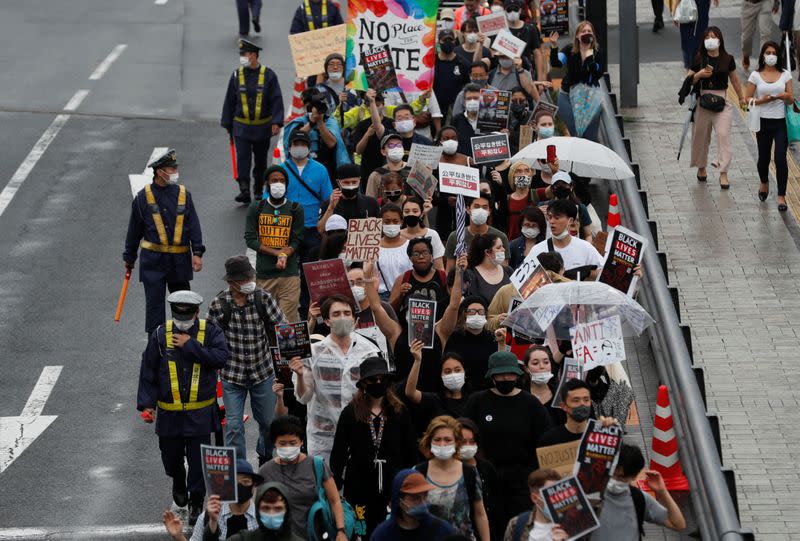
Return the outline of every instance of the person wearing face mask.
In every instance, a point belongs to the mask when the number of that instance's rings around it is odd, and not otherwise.
[[[540,436],[550,428],[551,420],[546,410],[534,396],[517,388],[517,380],[523,373],[515,356],[507,351],[499,351],[490,355],[486,377],[492,380],[493,388],[472,394],[467,404],[465,415],[476,423],[482,435],[482,453],[497,468],[499,486],[504,487],[496,493],[495,503],[504,525],[512,517],[529,508],[530,498],[525,480],[530,472],[537,468],[535,449]]]
[[[308,407],[307,438],[307,447],[309,454],[323,457],[327,462],[332,448],[335,427],[342,410],[356,392],[359,379],[358,367],[364,359],[380,354],[375,343],[355,332],[355,318],[356,308],[349,297],[335,293],[322,302],[321,313],[324,323],[331,329],[331,333],[319,342],[312,344],[312,356],[306,359],[294,358],[290,360],[290,368],[293,372],[294,394],[299,402]]]
[[[419,134],[415,130],[416,126],[415,113],[411,105],[406,104],[402,104],[395,107],[393,111],[393,126],[394,130],[400,137],[404,151],[403,160],[407,158],[409,152],[412,144],[425,145],[432,145],[432,141],[428,138]],[[387,131],[382,124],[375,124],[375,135],[383,141]],[[383,148],[383,143],[380,147]]]
[[[578,212],[578,219],[575,225],[575,230],[581,238],[591,242],[593,235],[592,229],[594,225],[589,208],[581,200],[575,192],[580,188],[575,182],[570,174],[564,171],[557,171],[551,177],[551,184],[544,192],[545,199],[556,200],[565,200],[573,203],[577,206]],[[537,194],[542,192],[537,190]]]
[[[505,524],[501,522],[495,503],[496,493],[499,488],[497,482],[497,472],[493,465],[483,457],[480,451],[480,435],[478,427],[472,420],[465,417],[458,417],[457,421],[461,427],[462,441],[458,454],[460,460],[465,464],[475,467],[480,477],[483,502],[489,521],[490,530],[492,539],[502,539]]]
[[[369,538],[376,527],[385,517],[390,498],[390,484],[396,473],[415,462],[414,435],[412,423],[408,412],[390,385],[390,375],[386,361],[381,357],[369,357],[360,363],[359,370],[358,390],[339,418],[330,460],[331,470],[338,486],[342,487],[344,495],[354,508],[357,516],[364,520],[363,538]]]
[[[165,472],[172,480],[172,498],[178,507],[189,505],[190,524],[194,525],[202,509],[205,492],[204,476],[202,471],[201,444],[210,445],[210,434],[220,429],[220,420],[216,402],[217,370],[225,368],[230,355],[223,332],[217,325],[198,318],[199,308],[203,301],[201,296],[191,291],[176,291],[168,297],[173,318],[161,325],[151,334],[141,360],[137,399],[137,409],[146,423],[156,422],[155,428]],[[184,465],[184,459],[188,464],[188,477]]]
[[[508,123],[509,137],[509,141],[512,155],[516,153],[519,149],[519,139],[521,126],[527,124],[530,116],[530,103],[529,96],[522,87],[516,86],[511,89],[510,115]]]
[[[403,138],[396,133],[386,133],[381,140],[381,154],[386,160],[384,165],[375,169],[368,177],[365,192],[368,197],[379,198],[381,195],[381,187],[382,177],[388,173],[398,173],[404,182],[407,177],[410,169],[404,160],[404,153]]]
[[[484,58],[490,61],[491,55],[491,51],[483,45],[487,37],[479,31],[477,23],[475,19],[468,19],[462,22],[460,29],[462,38],[462,43],[455,48],[455,53],[465,65],[470,66],[475,62],[479,62]]]
[[[249,204],[251,200],[251,163],[253,181],[252,192],[255,199],[261,198],[264,173],[271,138],[277,135],[284,122],[283,100],[277,77],[274,71],[259,63],[259,52],[261,48],[243,38],[239,43],[240,65],[231,75],[223,105],[221,117],[221,125],[233,140],[236,148],[237,180],[241,192],[234,198],[238,203]]]
[[[591,533],[592,541],[636,541],[643,536],[643,522],[657,524],[675,531],[680,531],[686,529],[686,521],[679,507],[670,494],[660,473],[656,471],[644,469],[645,461],[640,449],[636,446],[623,443],[620,449],[616,468],[606,487],[603,497],[602,510],[597,514],[601,527]],[[645,482],[650,492],[655,493],[655,498],[639,489],[635,484],[644,470]]]
[[[267,482],[258,486],[256,490],[255,499],[258,514],[257,515],[258,528],[254,530],[242,531],[227,539],[234,541],[300,541],[305,538],[294,533],[292,526],[292,510],[287,486],[280,482]],[[206,541],[217,541],[220,537],[213,535],[202,537]]]
[[[478,235],[492,234],[499,238],[504,248],[504,257],[501,265],[507,265],[510,254],[508,250],[508,240],[505,233],[487,224],[493,203],[491,197],[483,195],[482,196],[466,201],[467,208],[467,212],[470,222],[465,231],[464,241],[466,246],[470,246],[473,238]],[[455,262],[455,253],[457,241],[457,231],[452,231],[448,237],[445,248],[446,268],[448,273],[454,268]],[[499,256],[495,259],[499,261]]]
[[[137,252],[141,247],[141,260],[139,278],[144,287],[146,306],[145,330],[148,335],[165,321],[165,291],[188,290],[194,273],[202,270],[202,257],[205,252],[200,224],[191,195],[185,186],[177,184],[179,177],[176,151],[171,149],[148,165],[153,171],[153,182],[139,191],[133,199],[125,243],[125,250],[122,257],[126,271],[133,271],[137,257]]]
[[[441,239],[446,239],[455,228],[455,214],[456,196],[436,191],[434,196],[436,203],[436,227]],[[443,126],[438,135],[437,143],[444,148],[440,159],[440,163],[468,166],[470,158],[466,155],[458,152],[459,138],[457,129],[452,125]],[[435,179],[439,178],[438,166],[432,173]]]
[[[464,112],[459,114],[454,113],[453,123],[458,133],[458,152],[471,157],[471,138],[481,134],[478,125],[478,113],[480,109],[480,104],[481,90],[477,85],[470,83],[464,87]]]
[[[322,234],[329,218],[335,214],[341,216],[346,220],[370,217],[378,217],[380,213],[380,208],[376,199],[372,196],[361,194],[359,190],[361,174],[359,166],[354,164],[345,164],[337,168],[336,177],[337,186],[333,191],[331,196],[327,203],[321,205],[326,209],[319,219],[317,230]]]
[[[533,504],[533,509],[521,513],[509,521],[503,537],[503,541],[564,541],[570,537],[558,524],[553,523],[549,511],[546,507],[540,493],[541,489],[549,487],[561,481],[561,475],[554,469],[537,469],[528,476],[527,482],[530,493],[530,500]]]
[[[392,288],[389,302],[405,323],[409,298],[419,298],[437,301],[435,316],[436,322],[441,318],[446,308],[449,297],[446,274],[442,269],[436,268],[432,261],[432,243],[428,237],[415,237],[408,241],[406,253],[413,267],[397,277]]]
[[[432,204],[430,198],[423,202],[418,195],[408,195],[401,205],[403,216],[403,228],[400,235],[409,240],[422,237],[427,238],[431,241],[432,253],[432,260],[434,268],[444,270],[444,262],[443,258],[445,249],[438,231],[425,225],[428,220],[428,215],[432,209]]]
[[[541,35],[535,23],[523,21],[522,12],[522,0],[505,0],[504,5],[509,32],[515,37],[527,43],[522,54],[526,68],[530,68],[531,73],[535,75],[534,79],[546,80],[545,62],[542,57],[541,48],[542,42]]]
[[[442,110],[447,111],[453,104],[462,87],[468,82],[470,61],[465,62],[463,58],[455,52],[457,43],[455,33],[451,30],[441,30],[438,35],[438,51],[435,62],[435,69],[436,77],[434,78],[433,89]]]
[[[258,288],[268,291],[279,303],[288,321],[299,321],[298,305],[301,291],[301,283],[299,275],[299,254],[305,234],[305,219],[304,208],[297,202],[288,200],[286,195],[291,182],[286,170],[280,166],[271,166],[267,171],[265,188],[269,195],[261,200],[252,202],[247,213],[244,237],[247,247],[256,252],[256,275]]]
[[[465,295],[481,297],[488,304],[492,300],[499,289],[506,284],[510,283],[510,276],[512,272],[505,259],[506,252],[501,240],[495,235],[488,233],[483,235],[476,235],[470,243],[468,254],[468,267],[465,272],[464,279],[467,284]]]
[[[587,383],[579,379],[572,379],[564,383],[561,392],[561,408],[566,414],[565,423],[555,426],[540,436],[537,447],[545,447],[580,440],[585,430],[589,419],[593,416],[591,390]],[[601,417],[597,418],[605,426],[614,425],[618,421],[611,417]]]
[[[469,79],[469,84],[477,86],[478,90],[485,89],[493,89],[488,83],[488,75],[490,70],[488,60],[483,61],[473,62],[469,69],[470,74]],[[454,119],[466,111],[465,93],[468,86],[465,86],[459,93],[453,105],[452,114],[452,118]]]
[[[490,537],[489,522],[484,504],[480,479],[476,468],[459,460],[459,452],[462,442],[461,426],[453,417],[445,415],[433,418],[419,443],[419,451],[430,460],[414,466],[434,487],[428,494],[428,503],[432,514],[446,521],[455,527],[458,533],[469,539],[489,541]]]
[[[497,66],[489,72],[488,79],[488,85],[499,90],[510,91],[514,88],[519,87],[523,88],[535,101],[539,101],[539,93],[529,73],[523,66],[522,58],[512,58],[501,54],[497,58]]]
[[[382,235],[380,243],[378,259],[376,263],[380,278],[379,293],[383,301],[389,301],[391,290],[397,279],[405,272],[413,268],[408,256],[408,241],[400,235],[402,220],[402,210],[397,204],[390,202],[384,204],[381,209],[382,227]]]
[[[566,415],[564,411],[553,406],[559,378],[555,374],[558,370],[549,347],[545,346],[533,345],[528,348],[524,355],[523,360],[530,383],[529,388],[530,393],[537,398],[549,413],[554,426],[566,423]]]
[[[338,53],[332,53],[325,58],[324,65],[324,72],[315,77],[316,87],[322,94],[328,105],[328,111],[336,112],[335,117],[341,122],[343,118],[343,114],[358,103],[358,97],[355,92],[346,88],[346,83],[344,75],[344,57]]]
[[[511,192],[508,199],[508,223],[506,231],[508,239],[512,242],[520,236],[521,230],[522,215],[527,208],[535,207],[538,202],[538,196],[536,190],[531,189],[531,185],[533,176],[533,171],[529,165],[523,161],[519,161],[512,164],[509,169],[508,177],[508,181],[511,186]]]
[[[315,461],[319,462],[322,470],[322,485],[332,510],[334,526],[344,528],[344,515],[338,488],[328,465],[320,457],[310,456],[302,452],[304,441],[304,429],[301,419],[291,415],[276,417],[270,427],[270,434],[275,450],[275,457],[261,466],[258,472],[266,482],[279,482],[285,485],[291,513],[291,523],[293,533],[304,540],[307,536],[307,521],[310,509],[317,500],[317,482],[315,470]],[[345,541],[346,537],[343,531],[339,531],[334,541]]]
[[[514,240],[510,242],[509,248],[511,253],[510,264],[511,269],[516,270],[522,263],[535,245],[545,240],[547,228],[546,217],[540,208],[535,206],[528,206],[521,212],[521,235]]]
[[[414,361],[405,384],[404,394],[410,402],[418,407],[412,409],[412,416],[420,434],[432,419],[441,415],[449,415],[455,417],[462,416],[469,393],[470,386],[465,384],[466,380],[463,359],[456,353],[448,352],[442,360],[439,378],[440,384],[436,392],[423,392],[418,389],[418,383],[422,367],[422,341],[414,341],[410,348]],[[426,372],[431,370],[426,367]]]

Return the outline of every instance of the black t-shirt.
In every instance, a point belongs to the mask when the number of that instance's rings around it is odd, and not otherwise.
[[[459,59],[463,65],[472,67],[471,66],[474,62],[473,60],[474,56],[474,52],[471,52],[464,49],[462,45],[458,45],[454,51]],[[491,51],[486,47],[482,47],[481,58],[491,58]],[[467,74],[469,77],[469,69]]]
[[[729,82],[729,73],[736,70],[735,58],[731,55],[713,57],[706,55],[700,63],[693,63],[691,69],[694,73],[700,71],[707,65],[711,65],[713,69],[712,76],[706,79],[702,79],[698,82],[703,90],[726,90]]]
[[[380,141],[374,134],[369,137],[363,153],[361,155],[361,163],[360,167],[361,173],[361,181],[362,191],[366,186],[366,182],[369,175],[373,170],[379,167],[385,162],[385,158],[380,152]],[[362,138],[372,123],[372,119],[368,118],[361,121],[357,124],[353,132],[351,139],[354,151],[355,147]],[[392,130],[393,126],[392,120],[384,117],[381,122],[385,130]]]
[[[408,299],[413,298],[432,300],[437,300],[435,320],[439,321],[443,315],[449,301],[449,295],[446,285],[446,276],[443,281],[438,271],[435,271],[431,279],[427,281],[422,281],[415,278],[414,272],[410,272],[408,281],[411,285],[411,288],[403,299],[399,312],[401,320],[405,320],[407,311]]]
[[[334,209],[334,213],[342,216],[345,220],[370,217],[380,217],[380,209],[376,199],[360,193],[358,193],[356,198],[352,199],[341,198]],[[328,199],[320,205],[322,209],[326,209],[328,205]]]
[[[437,57],[435,64],[435,75],[433,89],[435,93],[440,109],[444,113],[453,105],[459,93],[465,84],[469,83],[469,69],[472,62],[465,63],[457,54],[453,60],[443,60]]]
[[[571,432],[567,429],[565,424],[552,428],[543,434],[539,439],[537,447],[543,447],[565,443],[576,441],[582,438],[583,433],[575,433]]]
[[[497,350],[497,344],[492,333],[485,329],[477,335],[467,331],[456,331],[452,333],[443,350],[444,353],[453,352],[459,354],[463,360],[466,380],[470,385],[472,389],[486,389],[489,383],[485,376],[488,368],[488,357]]]
[[[537,27],[532,24],[524,24],[522,27],[514,29],[509,27],[511,34],[525,42],[526,46],[523,52],[523,57],[532,61],[532,56],[533,52],[540,47],[542,43],[540,33]]]
[[[226,527],[227,525],[227,537],[232,537],[239,532],[248,530],[247,517],[244,515],[231,515],[227,520]]]

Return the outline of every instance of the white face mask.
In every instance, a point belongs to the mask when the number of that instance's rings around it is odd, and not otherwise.
[[[359,303],[366,297],[365,288],[362,286],[352,286],[351,289],[354,297],[357,303]]]
[[[340,337],[349,336],[352,332],[354,328],[354,321],[351,319],[346,317],[343,317],[331,320],[330,321],[330,326],[331,332],[335,335]]]
[[[451,391],[460,391],[463,386],[465,382],[465,372],[456,372],[442,376],[442,380],[445,387],[446,388]]]
[[[568,224],[563,231],[559,234],[552,234],[553,238],[559,240],[563,240],[570,236],[570,228],[571,224]]]
[[[245,56],[240,56],[239,58],[240,66],[246,67],[250,65],[250,60]]]
[[[256,283],[255,281],[251,281],[244,284],[240,284],[239,287],[239,291],[244,294],[249,294],[254,292],[256,288]]]
[[[328,78],[332,81],[338,81],[342,79],[343,73],[341,72],[329,72],[328,74]]]
[[[476,454],[478,449],[478,445],[463,445],[459,451],[459,455],[462,460],[469,460],[473,458]]]
[[[515,177],[514,181],[517,187],[525,188],[530,186],[532,180],[531,176],[527,175],[521,175]]]
[[[276,455],[283,461],[292,462],[298,458],[301,450],[301,448],[292,446],[290,447],[276,447]]]
[[[396,121],[395,125],[398,133],[411,133],[414,129],[414,120],[409,119],[407,120]]]
[[[704,45],[706,49],[706,50],[713,51],[717,50],[719,47],[720,43],[719,39],[715,38],[708,38],[704,40]]]
[[[489,216],[489,212],[487,210],[478,208],[479,209],[472,209],[470,212],[470,219],[473,224],[478,225],[482,225],[486,224]]]
[[[179,174],[180,173],[176,172],[168,175],[168,182],[174,184],[178,182],[179,178]]]
[[[446,140],[441,142],[442,147],[445,154],[452,155],[456,153],[458,146],[458,140]]]
[[[295,159],[300,159],[300,160],[304,159],[308,156],[309,152],[309,147],[302,145],[296,146],[291,146],[290,151],[291,156]]]
[[[397,224],[382,224],[382,231],[384,235],[390,238],[395,238],[400,234],[401,226]]]
[[[498,5],[492,5],[490,9],[492,13],[498,13],[503,11],[503,7]]]
[[[629,490],[629,485],[623,481],[620,481],[614,478],[610,478],[608,482],[606,487],[606,491],[612,494],[616,494],[617,495],[622,494]]]
[[[520,12],[518,11],[509,11],[511,12],[507,12],[506,17],[509,23],[510,22],[516,22],[520,20]]]
[[[537,373],[531,372],[530,375],[532,382],[536,384],[546,384],[552,379],[553,375],[551,372],[539,372]]]
[[[442,446],[438,445],[431,445],[431,452],[435,458],[442,460],[447,460],[452,458],[455,453],[455,444]]]
[[[279,200],[283,198],[285,194],[286,190],[286,183],[275,183],[271,184],[269,188],[271,197],[277,200]]]
[[[478,34],[474,33],[469,33],[464,37],[466,37],[466,41],[469,43],[477,43],[478,39]]]
[[[764,61],[766,65],[770,66],[774,66],[777,64],[778,58],[776,55],[768,54],[764,56]]]
[[[465,324],[466,327],[471,330],[479,330],[483,329],[487,321],[485,316],[481,315],[471,315],[466,317]]]
[[[540,229],[535,227],[534,228],[528,227],[523,227],[522,229],[522,233],[525,238],[530,239],[534,239],[539,236],[540,232]]]
[[[387,158],[388,160],[396,163],[401,161],[404,155],[404,148],[389,148],[387,154]]]
[[[465,109],[469,112],[477,112],[479,109],[480,105],[479,100],[473,99],[469,99],[471,100],[466,100],[465,105]]]
[[[494,256],[494,260],[498,265],[502,264],[505,260],[505,254],[504,250],[499,252],[495,252]]]
[[[173,324],[174,328],[180,331],[186,332],[192,327],[194,323],[194,319],[188,320],[182,320],[174,319]]]

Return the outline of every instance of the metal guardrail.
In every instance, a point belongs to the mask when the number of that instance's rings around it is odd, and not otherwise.
[[[649,220],[646,193],[639,188],[638,166],[631,161],[630,142],[623,138],[622,117],[616,113],[616,101],[608,88],[608,79],[600,81],[604,92],[602,111],[602,125],[607,145],[629,163],[638,177],[610,182],[623,210],[623,223],[647,239],[650,248],[643,253],[643,266],[647,269],[640,289],[639,300],[657,322],[647,330],[660,379],[669,389],[675,429],[678,441],[680,460],[691,487],[691,497],[701,539],[729,541],[754,539],[753,534],[741,528],[733,471],[722,467],[718,419],[706,412],[702,369],[693,367],[689,329],[680,323],[677,289],[669,287],[665,253],[658,251],[658,238],[656,222]]]

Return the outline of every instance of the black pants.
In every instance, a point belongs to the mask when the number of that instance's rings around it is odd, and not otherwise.
[[[175,282],[157,281],[155,282],[143,282],[145,292],[146,304],[146,331],[148,335],[160,325],[165,324],[165,288],[172,292],[190,289],[190,282]]]
[[[771,153],[773,142],[775,146],[774,153],[778,192],[778,196],[785,196],[786,192],[788,175],[787,153],[788,149],[788,136],[785,118],[776,119],[760,118],[760,131],[756,133],[758,152],[758,158],[757,167],[761,183],[767,183],[769,176],[769,167],[771,160]]]
[[[663,18],[664,4],[664,0],[651,0],[652,9],[656,20],[662,20]]]
[[[162,461],[166,473],[170,478],[183,473],[184,456],[188,464],[188,473],[186,481],[188,490],[193,499],[202,501],[205,491],[205,483],[202,469],[201,444],[210,445],[210,435],[187,437],[176,436],[172,437],[159,437],[159,445]]]
[[[299,251],[299,262],[301,282],[301,288],[299,312],[301,320],[305,319],[310,305],[310,297],[308,289],[302,269],[302,264],[306,262],[317,261],[319,258],[319,254],[321,242],[321,236],[317,229],[313,228],[305,228],[304,235]]]
[[[269,147],[269,139],[256,141],[238,137],[234,137],[238,172],[237,180],[242,191],[246,190],[250,191],[251,169],[252,165],[253,183],[253,187],[252,192],[257,199],[261,195],[263,186],[266,167],[267,156]]]

